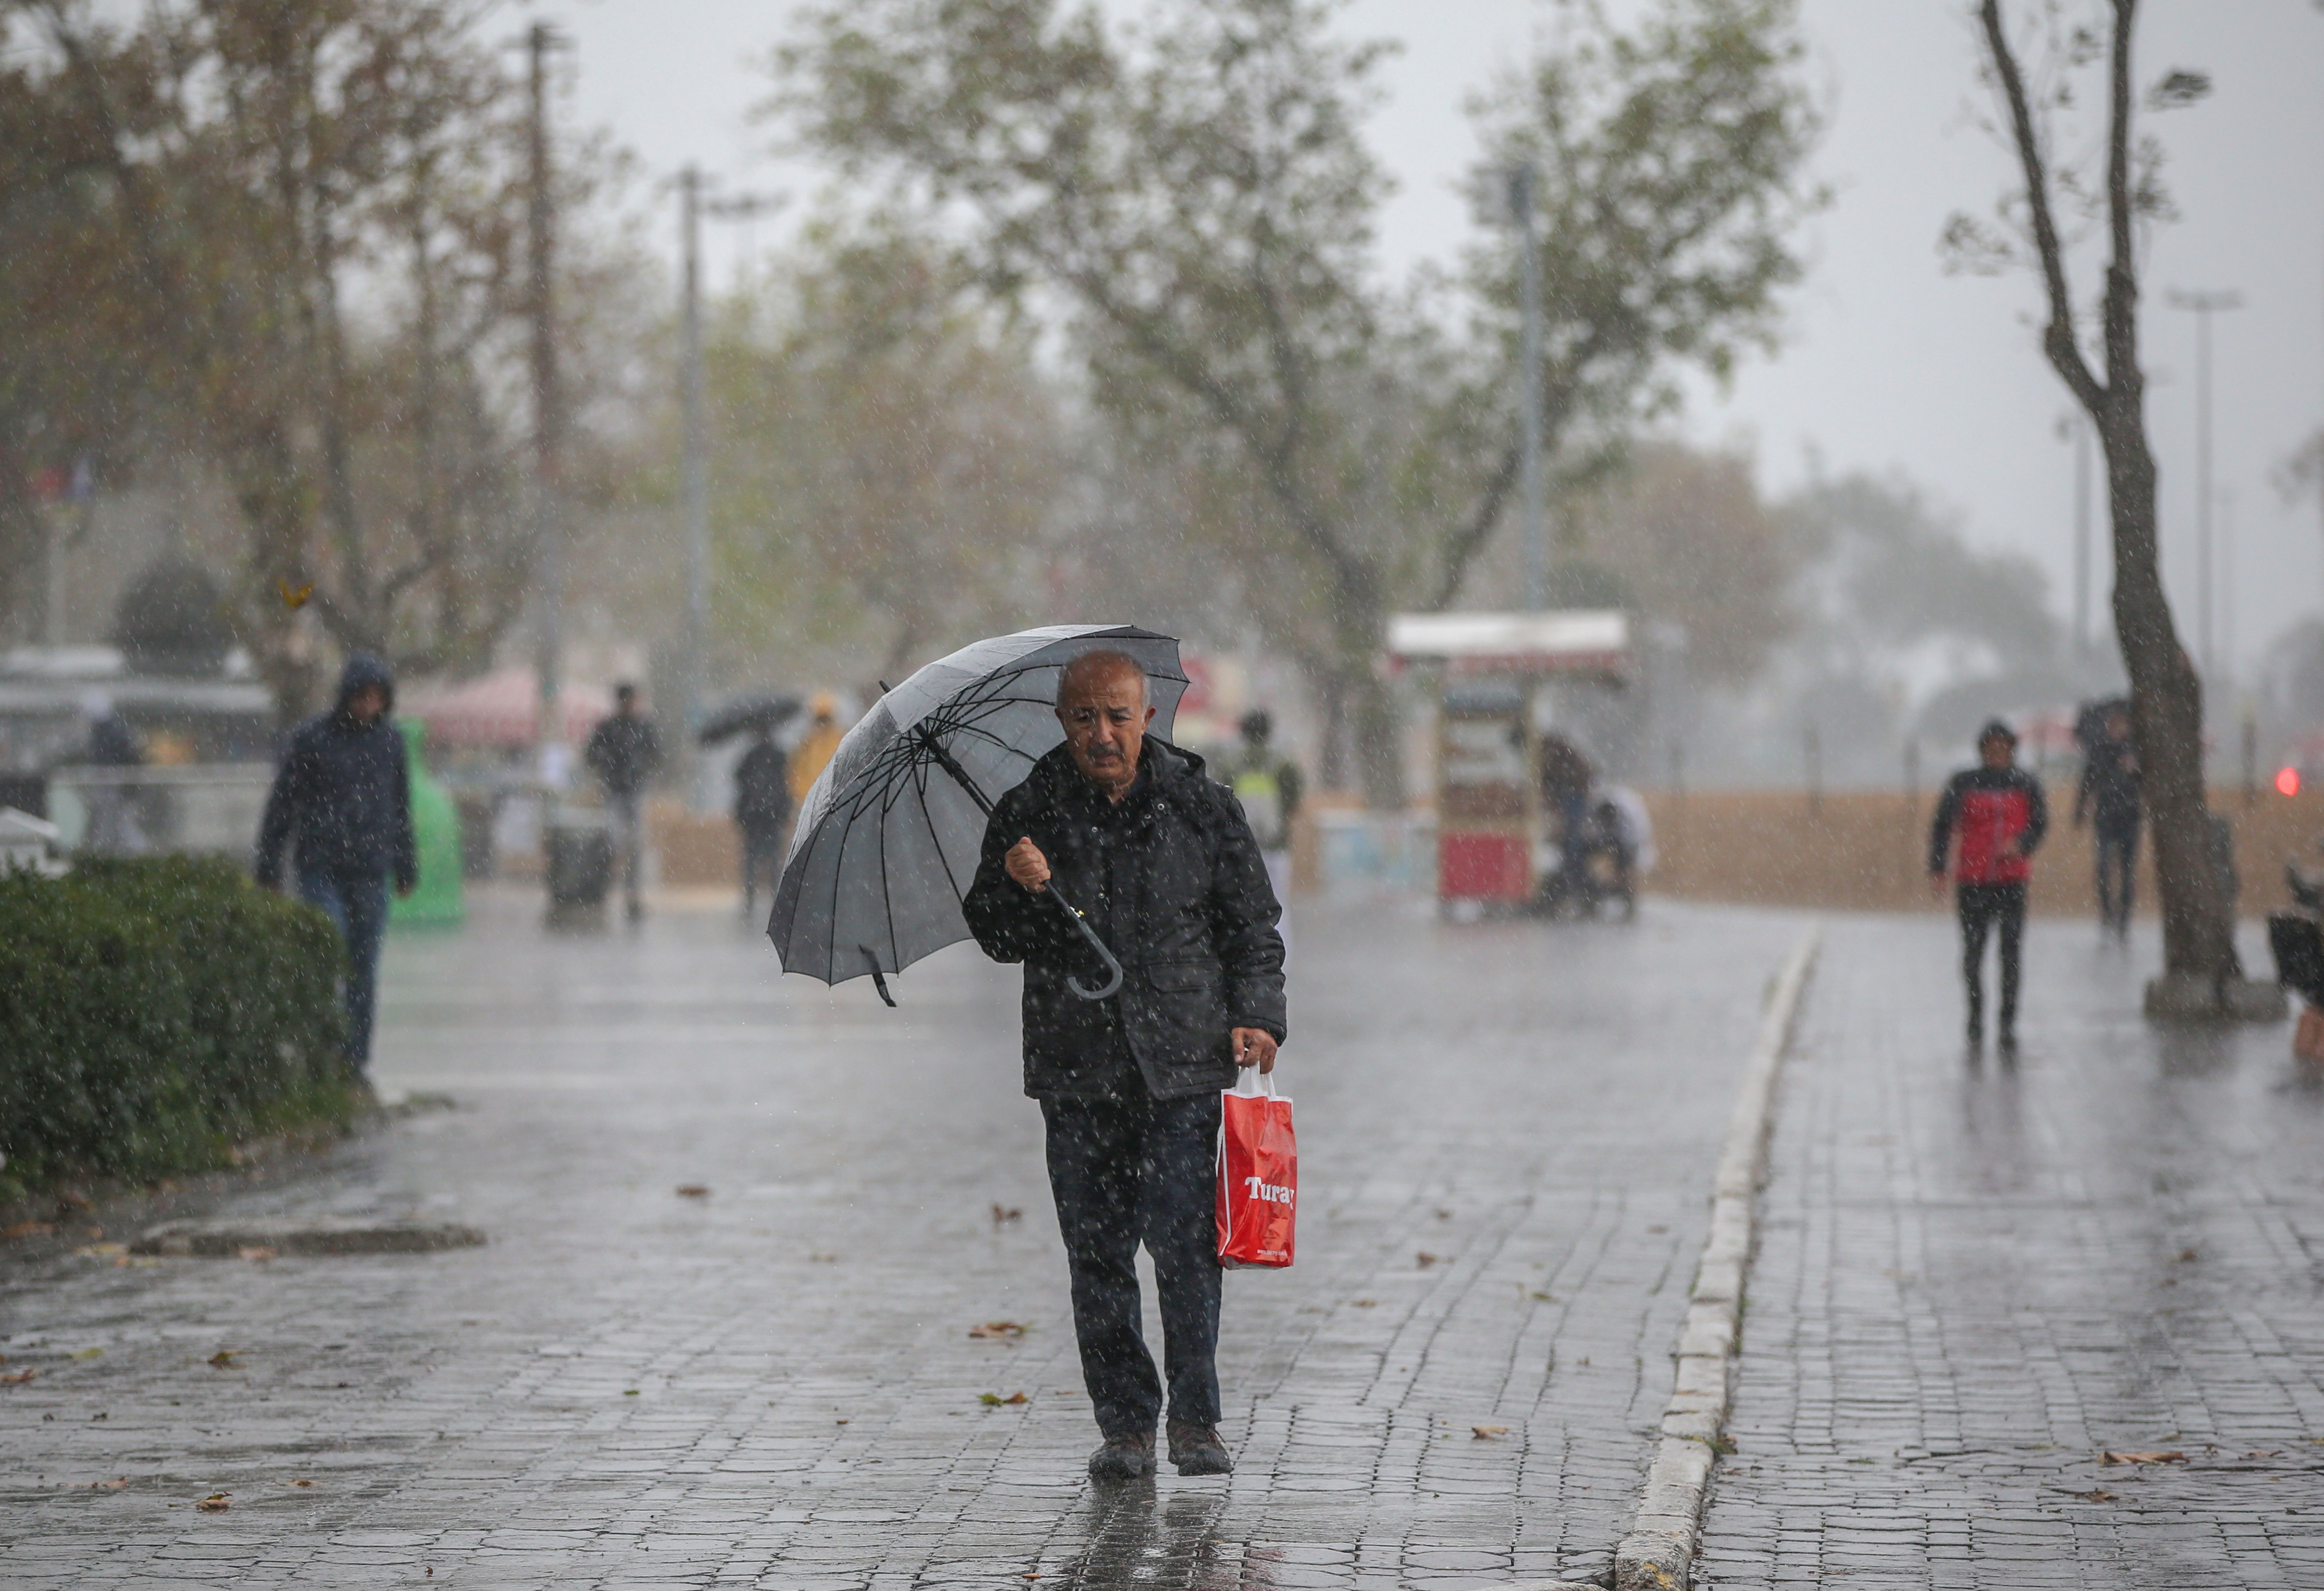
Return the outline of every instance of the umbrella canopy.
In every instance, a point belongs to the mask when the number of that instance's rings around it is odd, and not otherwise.
[[[1093,650],[1121,651],[1143,667],[1157,715],[1151,732],[1167,740],[1186,684],[1175,639],[1131,626],[1050,626],[981,640],[927,666],[888,692],[846,735],[802,805],[767,929],[785,970],[834,983],[898,970],[970,934],[960,903],[976,870],[990,803],[1025,779],[1037,761],[1065,738],[1053,709],[1059,674],[1074,658]]]
[[[803,709],[798,698],[786,694],[749,697],[730,704],[710,715],[696,731],[699,744],[713,745],[736,735],[763,729],[779,730]]]

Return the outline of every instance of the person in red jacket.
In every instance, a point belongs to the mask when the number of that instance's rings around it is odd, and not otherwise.
[[[1963,970],[1968,999],[1967,1035],[1972,1046],[1983,1039],[1983,958],[1988,933],[1998,925],[2000,976],[1998,1044],[2004,1052],[2015,1051],[2023,932],[2031,855],[2044,837],[2048,822],[2046,798],[2039,781],[2013,763],[2017,737],[2005,722],[1994,719],[1980,731],[1978,740],[1980,766],[1960,772],[1949,782],[1933,817],[1928,850],[1932,887],[1941,890],[1950,851],[1963,943]]]

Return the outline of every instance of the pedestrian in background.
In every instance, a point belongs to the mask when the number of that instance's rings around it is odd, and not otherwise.
[[[125,779],[94,783],[86,788],[88,814],[82,846],[98,854],[112,856],[141,856],[150,849],[141,820],[141,789]],[[88,734],[81,759],[89,766],[120,770],[142,767],[146,761],[146,749],[134,729],[123,718],[108,694],[94,691],[82,699],[81,713]]]
[[[2117,704],[2106,711],[2100,738],[2087,749],[2071,820],[2077,828],[2090,821],[2095,842],[2096,888],[2103,926],[2121,937],[2127,937],[2133,906],[2134,880],[2141,813],[2140,773],[2129,713]]]
[[[978,871],[963,904],[971,932],[994,961],[1023,962],[1024,1088],[1044,1112],[1047,1166],[1069,1265],[1075,1329],[1088,1392],[1103,1441],[1087,1463],[1093,1478],[1124,1481],[1152,1474],[1165,1388],[1143,1338],[1136,1254],[1141,1239],[1153,1258],[1163,1324],[1169,1456],[1182,1476],[1229,1474],[1233,1465],[1216,1428],[1221,1413],[1215,1354],[1222,1289],[1213,1205],[1222,1094],[1243,1065],[1270,1072],[1286,1021],[1278,911],[1251,828],[1228,791],[1207,776],[1202,759],[1145,734],[1152,717],[1144,670],[1120,652],[1084,654],[1061,672],[1056,708],[1066,739],[998,803],[988,823]],[[1119,957],[1126,974],[1117,993],[1086,1001],[1067,988],[1068,977],[1095,970],[1079,935],[1044,893],[1054,877]]]
[[[761,869],[768,873],[772,888],[780,865],[782,841],[793,811],[788,758],[774,740],[770,725],[760,724],[754,740],[735,767],[733,814],[740,833],[742,901],[741,913],[746,921],[753,916],[756,882]]]
[[[1278,903],[1288,903],[1293,827],[1304,794],[1304,777],[1297,762],[1276,753],[1271,745],[1272,716],[1264,709],[1252,709],[1240,718],[1241,748],[1229,768],[1228,786],[1233,791],[1259,843],[1270,884]],[[1277,924],[1287,943],[1289,932],[1286,922]]]
[[[585,762],[600,780],[624,890],[628,916],[633,923],[642,917],[641,885],[644,841],[643,805],[645,791],[661,765],[662,757],[655,725],[640,709],[637,687],[623,681],[615,686],[615,713],[597,724],[584,751]]]
[[[346,948],[348,967],[343,992],[347,1023],[345,1053],[361,1078],[367,1071],[374,1022],[377,964],[388,911],[387,890],[391,878],[398,896],[410,896],[418,882],[418,855],[411,817],[406,745],[392,723],[393,679],[384,660],[357,652],[346,658],[334,708],[296,729],[271,790],[259,836],[254,874],[262,886],[280,887],[285,844],[291,850],[299,896],[328,915]]]
[[[2046,799],[2039,781],[2013,763],[2017,736],[2006,723],[1995,719],[1984,726],[1978,738],[1979,766],[1959,772],[1949,781],[1932,823],[1928,863],[1932,888],[1942,889],[1950,851],[1963,947],[1962,965],[1968,1002],[1967,1039],[1972,1046],[1983,1044],[1983,970],[1984,947],[1992,930],[1998,928],[1999,1000],[1997,1043],[2004,1053],[2014,1053],[2021,972],[2021,952],[2031,855],[2043,841],[2048,820]]]
[[[843,738],[835,696],[828,691],[816,691],[810,702],[810,722],[789,755],[789,779],[794,810],[804,805],[807,792],[830,761]]]

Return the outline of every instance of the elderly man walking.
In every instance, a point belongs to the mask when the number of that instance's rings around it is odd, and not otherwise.
[[[1088,1462],[1093,1478],[1129,1479],[1152,1473],[1165,1390],[1143,1338],[1135,1255],[1141,1238],[1154,1259],[1163,1324],[1169,1456],[1182,1476],[1228,1474],[1233,1466],[1216,1429],[1221,1414],[1215,1354],[1222,1289],[1213,1221],[1214,1159],[1222,1097],[1240,1065],[1270,1071],[1286,1025],[1279,910],[1255,838],[1233,794],[1207,777],[1202,759],[1145,733],[1153,715],[1141,667],[1124,654],[1099,650],[1076,658],[1061,675],[1056,709],[1067,738],[996,805],[964,910],[980,946],[997,961],[1022,961],[1025,1089],[1044,1111],[1048,1170],[1068,1259],[1076,1331],[1088,1392],[1103,1440]],[[1068,989],[1068,978],[1103,981],[1077,933],[1043,894],[1053,877],[1121,961],[1126,977],[1111,998],[1085,1001]]]

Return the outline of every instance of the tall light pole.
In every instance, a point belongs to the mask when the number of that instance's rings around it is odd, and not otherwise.
[[[724,199],[706,198],[706,180],[698,167],[689,164],[680,174],[682,252],[681,325],[682,483],[686,563],[686,633],[678,716],[686,741],[681,756],[692,759],[694,728],[701,716],[706,685],[710,591],[706,418],[701,317],[701,220],[705,217],[747,220],[781,207],[782,196],[743,195]]]
[[[698,168],[689,163],[680,174],[682,249],[682,482],[685,521],[687,626],[678,716],[681,735],[681,756],[690,768],[705,679],[709,595],[706,452],[700,299],[700,213],[702,178]]]
[[[2074,449],[2073,562],[2074,583],[2073,639],[2077,662],[2087,658],[2089,648],[2089,620],[2092,578],[2090,533],[2091,432],[2086,417],[2071,413],[2062,416],[2058,422],[2058,435],[2072,443]]]
[[[2228,290],[2202,292],[2171,291],[2167,297],[2172,307],[2194,312],[2197,323],[2197,503],[2200,620],[2199,631],[2202,673],[2207,689],[2213,678],[2215,664],[2212,579],[2212,466],[2211,317],[2215,313],[2241,308],[2241,293]]]
[[[540,613],[537,657],[540,747],[545,759],[562,738],[559,706],[564,567],[564,538],[559,502],[563,418],[553,301],[555,209],[549,150],[548,56],[562,41],[548,22],[536,22],[527,31],[530,98],[528,125],[528,307],[530,322],[530,371],[533,401],[533,517],[539,572]]]
[[[1535,225],[1536,174],[1531,165],[1520,165],[1507,172],[1508,212],[1519,238],[1521,308],[1523,317],[1520,388],[1521,460],[1521,499],[1524,524],[1526,605],[1536,612],[1546,609],[1548,565],[1545,477],[1542,441],[1544,396],[1542,385],[1544,334],[1539,252]]]

